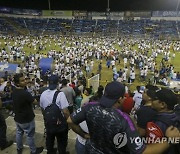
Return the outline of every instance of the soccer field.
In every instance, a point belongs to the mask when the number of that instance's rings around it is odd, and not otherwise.
[[[43,49],[39,52],[44,54],[45,57],[47,53],[47,52],[53,49],[54,50],[61,52],[63,51],[63,46],[66,47],[72,46],[71,41],[67,38],[62,37],[58,40],[61,40],[59,41],[52,39],[47,38],[49,37],[45,37],[42,39],[43,41],[47,40],[46,44],[43,44]],[[109,70],[106,66],[106,62],[104,58],[102,61],[102,67],[100,85],[101,85],[105,86],[108,82],[112,81],[112,70],[110,67]],[[176,72],[180,71],[180,52],[176,51],[176,58],[168,62],[168,64],[173,64],[174,68],[174,69]],[[136,79],[134,83],[130,85],[128,85],[132,91],[133,90],[134,90],[137,85],[144,85],[147,83],[139,81],[139,70],[135,70],[136,72]],[[33,46],[29,45],[24,45],[23,47],[23,51],[25,51],[26,55],[33,54],[37,53],[38,49],[37,47],[35,51]],[[1,48],[5,47],[4,41],[5,42],[9,42],[10,45],[14,45],[15,41],[11,40],[8,40],[0,39],[1,44]],[[94,59],[94,68],[92,73],[96,74],[98,69],[98,65],[100,61]],[[123,69],[123,60],[121,56],[120,59],[121,63],[119,65],[117,62],[116,67],[118,71],[120,68]],[[119,47],[118,42],[113,45],[113,46],[116,50],[117,48],[119,52],[121,52],[121,48]],[[159,68],[159,65],[162,58],[162,55],[159,55],[156,60]],[[136,43],[133,47],[133,49],[138,51],[138,48]],[[151,73],[149,72],[148,78],[151,78]],[[150,48],[149,54],[151,54],[151,50]],[[22,66],[22,64],[20,61],[16,63],[20,63]],[[170,51],[172,52],[172,48]],[[8,50],[7,46],[6,49]],[[130,64],[126,65],[129,66],[129,65]],[[59,45],[57,44],[60,43]],[[148,82],[148,79],[147,80]]]

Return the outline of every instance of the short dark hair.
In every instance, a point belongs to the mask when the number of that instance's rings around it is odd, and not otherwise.
[[[18,73],[20,74],[15,74],[14,77],[14,83],[15,85],[19,84],[19,79],[24,76],[23,75],[22,73]]]
[[[63,86],[67,85],[67,80],[65,79],[64,78],[61,82]]]

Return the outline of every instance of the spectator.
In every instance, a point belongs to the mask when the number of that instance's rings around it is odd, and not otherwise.
[[[9,147],[13,144],[13,141],[12,140],[8,141],[7,140],[6,133],[7,127],[4,117],[1,113],[0,111],[0,149],[3,150]],[[0,98],[0,109],[2,106],[2,102]]]
[[[142,100],[142,95],[143,91],[141,87],[137,86],[137,88],[136,86],[137,90],[133,97],[134,103],[135,101],[134,109],[136,110],[140,107]]]
[[[145,136],[147,123],[153,120],[155,117],[157,113],[158,112],[151,107],[152,105],[152,98],[155,91],[156,90],[145,90],[145,92],[143,94],[143,103],[140,107],[136,112],[137,120],[137,124],[138,130],[141,136]]]
[[[35,123],[34,119],[35,115],[32,108],[32,104],[37,104],[37,101],[33,98],[31,94],[25,90],[24,90],[26,86],[26,82],[25,79],[22,74],[15,74],[14,79],[15,89],[14,87],[12,95],[14,110],[15,115],[14,119],[16,123],[16,136],[17,148],[17,152],[18,154],[22,154],[23,148],[23,144],[22,139],[24,132],[27,136],[27,142],[30,148],[31,152],[31,154],[37,154],[42,152],[43,151],[43,147],[36,148],[34,139],[35,129]]]
[[[81,106],[89,102],[89,101],[92,96],[92,88],[85,88],[82,101],[81,102]]]
[[[169,126],[179,127],[180,122],[180,118],[178,114],[176,114],[173,110],[176,104],[177,106],[178,102],[178,99],[174,93],[171,90],[167,89],[162,89],[158,91],[157,91],[152,98],[153,98],[152,105],[152,106],[158,113],[154,119],[153,122],[149,122],[147,125],[147,131],[146,133],[148,137],[152,138],[152,135],[154,139],[161,138],[166,136],[166,130],[167,130]],[[170,146],[170,148],[165,152],[168,154],[173,154],[177,153],[176,148],[175,150],[174,146]],[[153,127],[155,129],[149,129]]]
[[[134,104],[133,95],[130,93],[131,94],[127,93],[126,93],[124,99],[124,101],[122,105],[122,111],[128,114],[130,114],[131,111],[134,106]]]
[[[68,80],[64,79],[61,81],[62,85],[61,91],[64,92],[65,95],[67,99],[69,104],[68,108],[70,113],[74,112],[73,111],[74,102],[76,94],[75,93],[72,87],[68,86],[67,85],[67,81]]]
[[[81,106],[81,102],[83,98],[82,99],[81,91],[79,90],[78,89],[76,95],[77,95],[75,99],[75,105],[74,103],[75,107],[75,110],[79,109]]]
[[[138,133],[134,125],[129,116],[124,113],[119,109],[123,102],[123,98],[125,91],[124,86],[120,83],[115,81],[108,84],[105,89],[105,92],[99,103],[90,103],[74,113],[68,118],[68,122],[73,130],[78,134],[84,138],[89,140],[87,141],[85,146],[86,150],[86,154],[96,154],[119,153],[144,153],[142,154],[151,153],[161,153],[165,151],[169,146],[167,142],[159,144],[149,145],[145,146],[143,142],[137,144],[136,142],[130,143],[130,137],[139,137]],[[127,138],[127,144],[120,148],[117,148],[116,137],[118,133],[125,134],[122,136]],[[166,135],[169,137],[180,136],[179,131],[175,128],[170,127],[166,132]],[[85,133],[78,124],[85,120],[86,120],[89,131],[89,134]]]
[[[55,137],[57,138],[58,150],[59,153],[66,154],[66,150],[68,138],[68,127],[64,130],[59,132],[57,129],[54,133],[48,126],[44,126],[46,127],[46,142],[47,154],[54,154],[55,152],[54,148],[54,143]],[[58,76],[54,75],[51,75],[49,79],[49,85],[48,89],[44,91],[41,95],[40,100],[40,105],[43,110],[45,110],[48,105],[52,103],[54,94],[57,90],[58,83],[59,81]],[[69,114],[69,112],[68,108],[69,104],[64,93],[62,92],[60,92],[57,97],[56,101],[56,105],[58,106],[60,110],[58,111],[61,112],[61,109],[65,117],[68,118]]]

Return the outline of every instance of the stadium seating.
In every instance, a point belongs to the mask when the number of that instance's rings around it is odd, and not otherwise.
[[[32,18],[26,18],[0,17],[0,31],[4,33],[5,34],[10,33],[21,34],[21,33],[34,35],[63,34],[76,34],[80,35],[90,33],[96,34],[97,35],[108,36],[112,35],[117,36],[143,36],[148,35],[149,37],[158,38],[162,37],[166,38],[168,37],[177,38],[178,36],[180,26],[180,22],[172,21],[164,21],[166,20],[154,21],[149,19],[133,20],[99,20],[71,19],[73,20],[65,19],[60,19],[50,18],[52,19],[40,18],[36,19]]]

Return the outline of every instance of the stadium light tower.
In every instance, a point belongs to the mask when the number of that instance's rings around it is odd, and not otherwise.
[[[107,6],[106,13],[107,19],[110,19],[110,11],[109,0],[107,0]]]
[[[48,0],[48,5],[50,11],[51,9],[51,2],[52,1]]]

